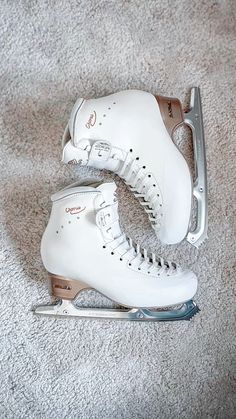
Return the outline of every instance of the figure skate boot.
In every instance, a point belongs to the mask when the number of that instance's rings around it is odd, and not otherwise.
[[[197,278],[192,272],[183,270],[175,264],[159,258],[136,245],[122,233],[119,223],[118,206],[115,190],[116,186],[113,181],[104,183],[99,180],[74,184],[52,196],[52,209],[50,219],[42,239],[41,252],[43,263],[49,274],[53,296],[61,299],[55,304],[38,307],[35,312],[39,314],[116,319],[165,321],[174,320],[188,320],[200,310],[192,300],[197,290]],[[102,308],[87,308],[77,307],[72,301],[82,291],[90,288],[94,289],[125,308],[120,309]],[[157,309],[181,304],[181,308],[165,311],[158,311]]]
[[[155,231],[160,240],[166,244],[178,243],[186,237],[189,242],[198,247],[205,238],[207,231],[207,195],[205,150],[200,97],[199,88],[192,88],[190,111],[184,115],[180,103],[177,99],[155,96],[146,92],[135,90],[124,91],[100,98],[87,100],[79,99],[74,106],[70,119],[63,138],[63,162],[71,164],[78,164],[92,166],[99,169],[106,169],[114,172],[124,179],[144,207]],[[174,130],[182,123],[189,125],[193,135],[196,179],[193,186],[189,168],[183,156],[172,140]],[[195,228],[191,232],[190,221],[193,199],[193,195],[197,202],[197,220]]]

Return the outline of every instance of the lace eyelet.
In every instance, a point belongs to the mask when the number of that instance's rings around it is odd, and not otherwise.
[[[132,154],[133,150],[132,149],[129,150]]]
[[[131,266],[133,264],[130,263],[127,265]]]
[[[138,268],[139,272],[141,269],[142,268]]]
[[[141,167],[144,169],[146,169],[146,166]]]
[[[120,257],[120,261],[123,261],[122,257],[121,259]]]
[[[149,274],[150,274],[150,271],[146,272]]]
[[[114,252],[111,252],[111,255],[114,255]]]
[[[139,160],[139,157],[136,157],[136,160]]]
[[[150,178],[151,176],[149,173],[148,177]]]
[[[106,247],[104,244],[103,246],[104,250]]]

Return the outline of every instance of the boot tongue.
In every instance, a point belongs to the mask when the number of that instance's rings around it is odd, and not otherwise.
[[[104,236],[108,241],[120,236],[122,233],[120,227],[119,221],[118,206],[118,202],[115,193],[117,187],[114,181],[109,183],[104,183],[98,186],[96,190],[100,190],[102,194],[100,208],[97,213],[96,220],[98,226],[102,229]]]
[[[90,149],[90,142],[87,140],[82,140],[80,146],[80,148],[75,147],[72,142],[72,140],[69,140],[65,145],[63,149],[62,160],[63,163],[70,164],[72,164],[87,165],[89,156],[88,149]]]
[[[116,203],[117,201],[115,194],[117,187],[115,183],[116,182],[110,181],[112,182],[103,183],[97,187],[97,190],[100,190],[105,201],[106,205],[112,205]],[[104,205],[105,207],[105,204]]]

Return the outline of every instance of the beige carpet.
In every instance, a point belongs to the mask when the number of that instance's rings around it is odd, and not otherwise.
[[[1,227],[0,358],[0,418],[9,418],[144,419],[234,418],[236,414],[235,353],[235,237],[233,233],[235,202],[236,28],[236,4],[234,0],[152,1],[126,1],[56,0],[30,1],[2,0],[0,4],[0,27],[1,31],[0,72],[1,111],[0,116],[1,154]],[[34,305],[49,301],[46,276],[39,255],[40,240],[50,211],[50,194],[92,170],[65,167],[60,164],[60,140],[73,103],[80,96],[98,96],[128,88],[139,88],[155,93],[178,96],[186,105],[191,85],[200,85],[202,95],[207,153],[209,189],[209,238],[198,251],[186,243],[162,249],[139,205],[118,179],[120,211],[124,228],[134,238],[154,251],[160,251],[195,271],[199,278],[199,289],[196,299],[202,312],[190,322],[153,324],[84,320],[60,320],[33,316],[31,309]],[[177,139],[183,144],[183,134]]]

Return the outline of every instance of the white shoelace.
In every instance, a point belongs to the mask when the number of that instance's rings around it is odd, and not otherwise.
[[[112,214],[117,214],[117,203],[106,206],[101,209],[109,212],[104,216],[109,218],[109,225],[98,225],[104,236],[106,245],[102,246],[105,248],[110,247],[112,255],[118,254],[120,258],[120,261],[126,261],[130,267],[132,267],[144,273],[151,274],[159,276],[165,273],[168,276],[172,275],[178,271],[178,267],[175,263],[166,260],[152,252],[149,252],[138,244],[134,243],[132,239],[127,237],[120,229],[118,214],[113,218]]]
[[[147,172],[146,166],[140,166],[139,157],[134,158],[132,154],[133,150],[132,149],[126,153],[123,151],[114,149],[112,154],[110,155],[109,159],[114,159],[120,162],[120,168],[114,172],[126,181],[125,182],[143,207],[154,229],[158,231],[161,226],[163,214],[163,205],[161,192],[157,181],[152,174]],[[87,163],[94,159],[99,162],[103,161],[97,151],[96,146],[101,143],[101,141],[94,141],[94,142],[87,140],[88,143],[83,150],[86,154]],[[104,150],[102,156],[106,160],[106,156],[109,150],[110,145],[107,142],[108,151]],[[102,141],[103,145],[106,142]]]
[[[132,266],[139,270],[149,274],[156,274],[159,276],[165,272],[169,275],[176,273],[177,267],[175,263],[165,260],[161,257],[157,256],[154,252],[149,253],[146,248],[141,247],[139,244],[133,242],[131,238],[125,237],[127,235],[123,234],[112,241],[109,245],[118,244],[112,251],[117,251],[121,255],[121,259],[127,259],[129,266]],[[123,248],[124,252],[121,253]],[[120,253],[119,248],[121,251]]]
[[[130,153],[128,153],[123,163],[122,167],[117,173],[120,177],[124,178],[127,185],[134,194],[144,208],[145,211],[148,215],[150,221],[155,229],[156,230],[160,229],[161,223],[161,219],[163,215],[162,208],[162,203],[161,194],[158,187],[156,180],[154,180],[152,175],[146,172],[146,167],[144,166],[141,167],[136,160],[131,157]]]

